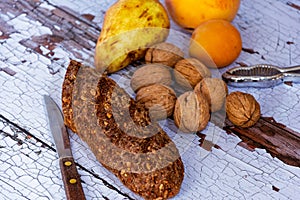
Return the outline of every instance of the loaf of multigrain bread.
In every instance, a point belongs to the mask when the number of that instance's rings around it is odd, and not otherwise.
[[[173,197],[179,192],[184,176],[184,167],[178,151],[175,145],[164,131],[155,123],[151,123],[149,112],[143,105],[136,102],[121,88],[111,79],[99,73],[95,69],[83,66],[80,62],[71,61],[66,72],[62,90],[62,104],[65,123],[72,131],[77,133],[82,140],[86,142],[101,164],[121,180],[121,182],[131,190],[146,199],[167,199]]]

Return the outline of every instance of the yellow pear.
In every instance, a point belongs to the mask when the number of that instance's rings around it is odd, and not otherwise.
[[[158,0],[119,0],[108,9],[105,15],[101,33],[98,39],[95,51],[95,65],[97,69],[103,72],[113,73],[125,67],[132,62],[141,58],[144,56],[146,49],[156,43],[163,42],[168,37],[170,24],[167,12]]]
[[[180,26],[184,28],[193,30],[203,22],[212,19],[223,19],[228,21],[232,21],[236,15],[238,11],[240,3],[240,0],[165,0],[166,6],[173,20]]]

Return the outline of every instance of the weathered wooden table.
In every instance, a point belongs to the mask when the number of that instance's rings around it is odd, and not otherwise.
[[[0,5],[0,159],[0,199],[53,199],[57,200],[65,198],[57,157],[48,126],[42,96],[48,93],[60,103],[61,86],[68,62],[72,59],[92,64],[95,43],[100,32],[104,14],[113,1],[103,0],[1,0]],[[171,135],[179,149],[185,166],[185,178],[180,193],[173,199],[300,199],[300,169],[285,163],[259,148],[254,149],[244,148],[238,137],[210,124],[207,130],[203,131],[204,136],[211,130],[215,133],[211,138],[216,145],[209,152],[199,145],[199,137],[195,134],[174,134],[172,120],[164,122],[166,131]],[[248,65],[260,63],[267,63],[283,66],[300,65],[300,1],[279,0],[251,1],[242,0],[239,12],[233,23],[240,30],[243,40],[243,50],[239,58],[229,68],[235,65]],[[79,139],[77,135],[71,133],[71,144],[87,199],[140,199],[126,188],[109,172],[98,163],[86,144]],[[229,92],[239,90],[253,94],[261,105],[263,115],[271,117],[295,131],[300,133],[300,84],[282,84],[272,88],[263,89],[247,88],[239,89],[231,87]],[[128,73],[133,67],[114,74],[113,78],[126,88],[129,84]],[[176,25],[172,24],[174,30],[181,31]],[[295,153],[300,154],[300,149],[296,149]]]

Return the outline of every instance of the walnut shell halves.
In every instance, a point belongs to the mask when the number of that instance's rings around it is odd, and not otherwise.
[[[122,89],[111,79],[100,74],[92,68],[85,67],[75,61],[71,61],[66,73],[63,85],[62,98],[63,111],[66,125],[78,134],[82,140],[87,143],[99,162],[118,177],[122,183],[134,192],[146,199],[165,199],[173,197],[179,192],[184,176],[184,167],[178,151],[175,145],[164,131],[155,123],[150,122],[148,109],[142,104],[136,102]]]

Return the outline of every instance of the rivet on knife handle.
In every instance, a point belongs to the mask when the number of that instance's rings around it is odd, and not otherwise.
[[[59,162],[61,170],[62,176],[67,197],[68,200],[84,200],[85,198],[83,190],[81,186],[81,181],[77,171],[76,164],[75,166],[74,159],[71,157],[66,157],[64,158],[60,158]]]

